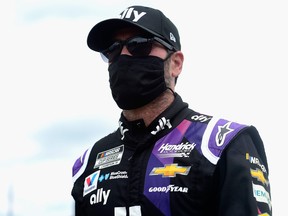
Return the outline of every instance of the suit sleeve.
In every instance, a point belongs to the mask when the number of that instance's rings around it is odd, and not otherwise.
[[[272,216],[272,210],[268,166],[263,143],[257,131],[254,127],[252,127],[240,133],[228,146],[224,151],[216,166],[216,169],[214,174],[215,180],[215,186],[217,197],[218,207],[219,205],[218,214],[220,216],[241,216],[246,215],[257,216]]]
[[[75,202],[75,216],[85,216],[85,215],[82,209],[79,204],[80,203]]]

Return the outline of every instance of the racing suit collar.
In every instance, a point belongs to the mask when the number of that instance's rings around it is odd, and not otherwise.
[[[175,99],[171,105],[165,110],[156,118],[151,123],[148,127],[146,127],[143,119],[141,119],[133,121],[128,121],[124,116],[122,112],[119,121],[120,131],[126,130],[125,137],[127,138],[129,137],[133,139],[142,137],[146,135],[150,135],[153,136],[161,132],[169,130],[171,128],[172,124],[176,124],[180,123],[174,121],[174,116],[183,110],[187,108],[188,108],[188,104],[184,102],[183,101],[181,97],[176,92],[175,95]]]

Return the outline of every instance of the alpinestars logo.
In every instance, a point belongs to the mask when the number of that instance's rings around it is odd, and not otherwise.
[[[228,134],[233,131],[235,130],[228,127],[230,126],[232,122],[229,122],[227,123],[226,124],[222,126],[218,126],[218,131],[215,138],[216,144],[218,146],[222,146],[224,143],[225,139],[227,135]]]
[[[165,128],[166,125],[169,129],[173,127],[172,126],[169,119],[167,119],[164,117],[161,118],[161,120],[160,118],[158,122],[160,123],[156,126],[156,130],[152,131],[151,132],[152,135],[155,135],[162,130],[166,129]]]

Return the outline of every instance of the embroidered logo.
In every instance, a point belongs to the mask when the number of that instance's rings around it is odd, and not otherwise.
[[[100,172],[100,170],[99,170],[95,172],[86,177],[84,183],[83,196],[84,196],[92,191],[95,191],[93,190],[97,189],[97,184]]]
[[[150,132],[152,133],[150,134],[155,135],[162,130],[166,129],[165,128],[166,125],[169,129],[173,127],[172,126],[169,119],[167,119],[164,117],[163,117],[158,120],[159,124],[157,125],[155,130]]]
[[[227,122],[226,124],[222,126],[218,126],[218,131],[215,138],[216,144],[218,146],[222,146],[224,143],[225,139],[227,135],[228,134],[233,131],[235,130],[228,127],[230,126],[232,122]]]
[[[190,170],[191,166],[178,166],[178,164],[176,163],[174,164],[166,164],[165,167],[157,167],[153,168],[153,169],[150,173],[150,175],[162,175],[162,177],[174,177],[177,175],[175,174],[187,175],[189,175],[188,174]]]
[[[184,143],[176,144],[172,144],[166,143],[161,145],[158,149],[158,151],[157,156],[160,158],[177,157],[189,157],[190,154],[195,147],[197,145],[194,143],[191,144],[188,142]]]
[[[94,168],[98,168],[101,169],[113,166],[119,164],[122,158],[124,150],[124,145],[122,145],[117,147],[98,153],[97,156],[96,161],[94,167]]]
[[[119,121],[119,127],[121,135],[122,135],[121,140],[124,140],[125,136],[125,133],[130,130],[128,129],[124,129],[123,125],[122,127],[123,122]]]
[[[122,19],[126,18],[129,19],[133,16],[134,17],[132,21],[135,22],[136,22],[147,13],[145,12],[141,12],[141,13],[136,10],[135,11],[133,7],[129,8],[128,8],[123,11],[120,15],[121,20]]]
[[[259,181],[263,184],[269,185],[267,184],[269,184],[265,177],[263,173],[260,169],[255,169],[257,170],[250,169],[251,176]]]

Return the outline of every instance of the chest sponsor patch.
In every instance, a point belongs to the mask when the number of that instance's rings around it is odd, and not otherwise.
[[[167,164],[163,167],[157,167],[153,168],[151,172],[150,171],[150,176],[157,175],[162,175],[162,177],[176,177],[176,174],[184,175],[188,175],[188,174],[190,170],[191,166],[178,166],[178,164],[176,163],[174,164]]]
[[[100,170],[99,170],[95,172],[86,177],[84,182],[83,197],[87,194],[97,189],[97,183],[99,178]]]
[[[196,145],[197,144],[193,143],[185,142],[187,143],[173,144],[165,143],[160,146],[157,150],[157,155],[159,158],[178,157],[189,157],[190,154]]]
[[[117,147],[98,153],[96,159],[96,161],[94,167],[95,168],[103,169],[109,167],[116,165],[118,165],[121,161],[124,151],[124,145],[122,145]]]
[[[150,187],[148,191],[149,191],[149,193],[157,192],[166,193],[171,192],[175,192],[188,193],[188,187],[184,187],[173,185],[169,184],[171,185],[166,186],[152,187]]]
[[[104,205],[108,204],[107,203],[108,197],[109,199],[110,192],[111,190],[110,189],[106,191],[104,190],[102,189],[104,188],[100,188],[98,189],[97,189],[96,193],[95,193],[90,196],[90,204],[92,205],[96,204],[101,203]]]

